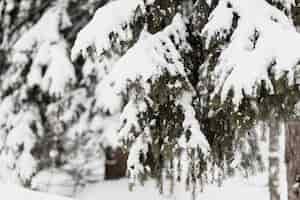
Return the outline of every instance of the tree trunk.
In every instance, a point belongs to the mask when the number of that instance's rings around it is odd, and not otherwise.
[[[269,146],[269,182],[270,200],[280,200],[280,186],[279,188],[280,180],[280,156],[279,158],[280,144],[279,140],[280,132],[280,122],[274,118],[270,120],[270,125]]]
[[[299,180],[296,179],[298,178],[299,179],[300,169],[300,121],[295,121],[291,122],[288,122],[286,128],[286,160],[287,166],[288,188],[288,194],[289,200],[299,200],[300,198],[299,189]]]

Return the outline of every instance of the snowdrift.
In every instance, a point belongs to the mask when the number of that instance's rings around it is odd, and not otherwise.
[[[0,191],[1,199],[7,199],[5,198],[12,200],[25,200],[23,199],[30,200],[73,200],[70,198],[57,196],[28,190],[17,186],[11,185],[0,184]]]

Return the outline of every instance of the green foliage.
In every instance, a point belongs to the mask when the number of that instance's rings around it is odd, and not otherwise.
[[[269,80],[272,84],[272,88],[267,88],[266,84],[266,80],[262,80],[258,85],[257,90],[257,96],[255,100],[258,107],[258,119],[267,120],[273,117],[287,121],[293,119],[295,116],[295,107],[300,97],[299,88],[293,80],[291,85],[291,79],[290,81],[287,72],[283,73],[280,77],[276,79],[274,74],[270,67],[269,74]]]

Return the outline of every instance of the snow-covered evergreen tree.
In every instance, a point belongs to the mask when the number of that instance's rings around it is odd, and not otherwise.
[[[75,147],[71,146],[72,150],[66,148],[64,143],[68,139],[63,130],[63,121],[58,117],[61,111],[56,111],[54,106],[57,101],[68,98],[70,90],[75,87],[77,81],[76,70],[70,59],[68,39],[72,39],[72,34],[65,36],[65,30],[71,30],[72,25],[68,10],[70,6],[75,6],[68,1],[54,1],[50,4],[36,5],[39,12],[46,10],[34,25],[30,25],[33,20],[29,13],[34,11],[36,1],[22,1],[14,3],[15,12],[19,11],[18,15],[22,15],[22,30],[17,30],[4,34],[10,30],[4,27],[2,48],[7,50],[7,70],[3,70],[1,78],[1,110],[3,114],[1,118],[1,175],[4,181],[15,182],[35,189],[68,195],[72,194],[79,175],[95,179],[89,169],[79,169],[83,172],[73,171],[77,166],[71,164],[71,157],[80,152],[84,159],[90,159],[94,162],[79,161],[91,166],[95,161],[101,164],[104,160],[91,158],[90,154],[97,158],[104,153],[95,150],[93,145],[93,151],[84,139],[77,137],[76,142],[82,141],[82,144]],[[16,26],[21,26],[8,13],[5,17],[11,18],[5,22],[14,30]],[[80,11],[94,9],[94,4],[86,6],[87,8],[81,7]],[[32,6],[26,10],[24,6],[26,2]],[[9,3],[13,0],[3,4],[5,11]],[[86,151],[80,151],[81,145],[86,147]],[[102,170],[97,170],[103,178]],[[22,35],[17,41],[13,37],[17,37]],[[5,37],[11,36],[5,43]],[[24,24],[31,26],[28,30]],[[69,106],[66,102],[63,106]],[[15,41],[13,47],[11,44]]]
[[[66,10],[67,5],[58,3],[49,8],[37,23],[29,31],[25,32],[12,49],[13,55],[10,68],[5,72],[1,80],[1,93],[2,99],[1,106],[4,116],[1,121],[2,131],[1,137],[3,144],[1,154],[2,159],[1,166],[3,170],[1,174],[12,174],[16,179],[12,180],[9,175],[4,180],[20,183],[26,186],[31,186],[32,178],[42,169],[49,158],[51,149],[45,149],[44,146],[51,142],[49,137],[49,133],[46,132],[44,111],[48,102],[63,95],[76,80],[74,69],[68,57],[67,50],[67,45],[59,32],[69,26],[70,22]]]
[[[105,119],[114,117],[116,120],[114,126],[116,134],[122,141],[124,146],[129,152],[128,165],[129,174],[134,184],[138,180],[142,181],[148,173],[157,179],[161,192],[166,175],[174,183],[177,173],[177,179],[184,177],[196,186],[196,173],[198,169],[200,160],[208,153],[209,145],[201,131],[193,105],[193,98],[197,95],[189,79],[185,69],[183,56],[192,50],[187,40],[188,34],[185,22],[186,18],[179,12],[179,3],[175,2],[144,1],[138,0],[129,3],[122,1],[113,2],[104,7],[99,9],[91,21],[79,34],[72,50],[72,58],[76,59],[80,55],[86,58],[83,70],[84,75],[86,69],[93,73],[96,84],[92,87],[95,99],[93,107],[94,112],[103,117],[99,123]],[[113,9],[121,8],[119,17],[113,16],[112,23],[104,23],[105,19],[113,15]],[[180,175],[181,168],[190,169]],[[181,157],[190,160],[181,164]],[[102,24],[106,26],[101,30],[96,29]],[[198,155],[197,163],[191,158]],[[169,16],[163,11],[170,12]],[[158,9],[159,3],[162,9]],[[89,81],[84,83],[88,85]]]
[[[202,33],[206,40],[206,48],[209,49],[216,45],[216,41],[220,41],[218,45],[221,51],[218,56],[218,60],[213,71],[217,78],[217,83],[215,89],[214,95],[221,94],[221,99],[225,100],[229,93],[233,91],[234,99],[234,103],[241,107],[241,102],[246,100],[250,102],[247,107],[252,107],[260,114],[248,115],[249,118],[270,120],[270,158],[269,162],[270,174],[270,190],[272,199],[277,199],[284,198],[285,193],[279,190],[279,181],[281,174],[279,175],[281,158],[277,155],[280,149],[279,134],[280,121],[286,117],[288,112],[294,108],[299,92],[295,86],[295,70],[299,63],[299,56],[298,52],[299,40],[299,35],[293,25],[291,18],[291,10],[294,5],[295,1],[258,1],[220,1],[210,17],[210,21],[205,26]],[[253,106],[256,102],[259,107]]]
[[[279,162],[283,159],[277,155],[280,140],[278,131],[282,121],[294,117],[295,106],[299,98],[297,71],[299,60],[300,37],[297,31],[297,11],[299,2],[292,0],[116,0],[58,0],[54,1],[4,0],[0,2],[0,65],[1,95],[0,110],[0,156],[0,178],[18,183],[38,190],[56,192],[62,187],[69,187],[68,195],[84,185],[104,178],[105,149],[121,149],[129,153],[127,166],[132,186],[138,181],[143,182],[149,176],[156,179],[161,192],[168,190],[173,193],[176,180],[185,183],[195,198],[197,186],[209,181],[216,181],[221,185],[223,179],[242,168],[246,176],[264,168],[259,153],[260,138],[254,127],[261,124],[269,124],[270,158],[270,189],[272,198],[278,199]],[[57,186],[48,189],[48,184]]]

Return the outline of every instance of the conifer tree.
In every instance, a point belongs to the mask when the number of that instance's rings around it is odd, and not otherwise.
[[[2,0],[0,4],[0,79],[1,83],[0,122],[0,176],[6,174],[20,184],[42,191],[48,190],[47,184],[58,185],[51,191],[57,193],[61,184],[70,184],[72,194],[82,186],[103,179],[104,174],[105,150],[119,148],[128,153],[127,167],[131,186],[150,177],[155,179],[160,192],[173,192],[177,180],[191,190],[194,200],[198,190],[197,186],[216,181],[221,185],[223,179],[236,173],[236,168],[243,168],[247,177],[263,165],[259,153],[258,138],[254,128],[262,121],[270,127],[270,163],[270,185],[271,199],[280,199],[278,183],[281,157],[272,155],[278,151],[280,124],[291,117],[296,117],[295,106],[299,98],[295,69],[299,66],[300,38],[295,26],[298,26],[297,13],[298,2],[293,0],[117,0],[44,1],[21,0]]]
[[[195,89],[189,79],[183,56],[191,52],[191,47],[188,41],[188,33],[186,22],[188,16],[184,16],[189,6],[176,1],[143,1],[137,0],[130,3],[119,1],[113,2],[105,7],[98,10],[93,19],[79,34],[72,50],[72,58],[76,59],[79,54],[86,58],[86,63],[95,63],[96,76],[103,65],[106,73],[102,72],[100,78],[96,77],[94,110],[105,119],[115,115],[118,119],[117,134],[125,148],[129,152],[128,165],[129,174],[134,184],[138,180],[143,181],[145,177],[149,175],[157,179],[160,192],[164,191],[164,179],[171,183],[170,190],[171,192],[176,178],[184,180],[195,187],[199,180],[195,177],[200,174],[200,161],[204,160],[208,152],[209,146],[200,128],[193,105],[193,100],[196,96]],[[110,10],[122,7],[121,19],[117,18],[102,31],[95,30],[97,26],[106,18]],[[179,160],[185,157],[189,160],[187,166],[189,170],[183,174],[179,173],[186,163]],[[114,62],[107,62],[108,58]],[[135,60],[138,54],[139,60]]]
[[[278,155],[280,141],[279,139],[281,122],[287,116],[282,113],[287,113],[293,109],[298,97],[298,92],[294,84],[294,73],[299,61],[298,50],[291,52],[290,47],[293,46],[296,50],[298,45],[294,45],[299,42],[299,36],[291,21],[291,10],[294,5],[294,1],[219,1],[219,3],[211,15],[211,20],[207,23],[202,32],[203,35],[206,39],[206,49],[219,40],[224,41],[223,48],[218,56],[218,61],[213,70],[217,78],[218,82],[214,90],[215,96],[221,91],[221,98],[225,102],[233,91],[233,102],[242,110],[241,114],[249,118],[251,122],[261,119],[258,115],[263,114],[266,120],[270,121],[270,134],[269,138],[270,146],[270,158],[269,162],[270,178],[269,180],[270,186],[271,199],[284,199],[285,191],[280,191],[279,182],[284,183],[280,177],[282,173],[280,164],[284,160]],[[260,80],[263,85],[259,93],[252,88],[256,88]],[[284,35],[292,40],[286,39],[282,45],[279,39]],[[252,107],[254,112],[247,112],[244,108],[248,109]],[[252,8],[255,9],[256,16],[252,16]],[[261,102],[268,101],[267,105]],[[243,105],[247,100],[249,103]],[[255,99],[259,99],[257,103]]]
[[[1,48],[5,55],[5,62],[1,64],[1,114],[1,160],[1,175],[4,181],[17,183],[38,190],[69,195],[73,193],[74,184],[77,184],[77,178],[80,174],[83,180],[79,184],[86,183],[86,179],[93,181],[103,177],[102,161],[101,157],[102,153],[91,147],[95,143],[95,139],[88,145],[87,139],[76,138],[76,143],[81,140],[82,144],[75,146],[69,141],[72,145],[66,147],[65,143],[68,138],[64,132],[64,121],[58,117],[62,111],[57,111],[55,106],[56,102],[69,97],[68,93],[76,86],[78,79],[77,71],[70,59],[68,42],[74,40],[76,29],[81,28],[82,24],[71,25],[75,14],[69,15],[70,9],[76,9],[80,12],[91,12],[96,8],[95,1],[82,1],[80,5],[67,1],[35,1],[26,0],[22,1],[1,1],[1,14],[3,15],[0,30]],[[72,157],[77,156],[79,151],[81,156],[88,157],[92,162],[86,160],[77,162],[83,162],[90,166],[83,169],[74,170],[79,163],[72,163]],[[94,160],[100,165],[95,177],[91,170],[96,168]],[[88,15],[80,20],[89,20]],[[83,145],[86,149],[82,150]],[[98,159],[91,159],[93,157]]]

